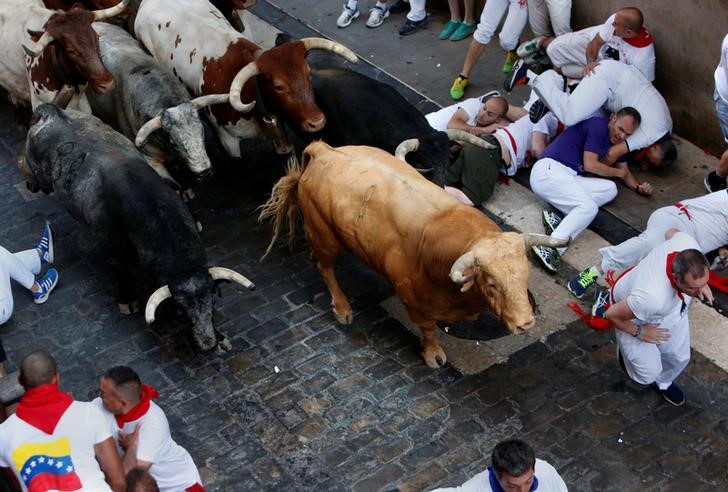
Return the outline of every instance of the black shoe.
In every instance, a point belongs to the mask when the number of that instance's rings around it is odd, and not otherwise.
[[[537,123],[541,119],[550,111],[548,107],[539,99],[535,100],[529,110],[529,118],[532,123]]]
[[[686,400],[683,391],[673,382],[668,388],[664,390],[660,389],[656,383],[653,383],[653,385],[665,400],[669,403],[675,406],[682,406]]]
[[[389,8],[389,12],[393,14],[403,13],[404,12],[408,12],[410,9],[410,3],[403,0],[397,0],[397,2]]]
[[[504,82],[504,88],[507,92],[511,92],[514,88],[529,82],[528,74],[528,66],[523,59],[520,59],[515,62],[511,73]]]
[[[727,187],[727,182],[725,177],[719,177],[715,171],[711,171],[704,180],[704,184],[708,192],[710,193],[726,189]]]
[[[417,32],[424,27],[427,23],[428,18],[426,17],[419,21],[412,21],[407,18],[405,23],[399,30],[399,35],[405,36],[413,34]]]

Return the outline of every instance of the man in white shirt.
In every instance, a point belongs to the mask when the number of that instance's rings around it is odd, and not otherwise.
[[[21,361],[19,382],[25,389],[25,393],[16,408],[16,412],[0,425],[0,473],[4,473],[3,468],[11,468],[24,492],[29,490],[98,491],[123,491],[126,485],[121,460],[103,415],[92,403],[75,401],[70,395],[57,389],[60,379],[55,359],[45,350],[35,350]]]
[[[605,291],[598,293],[592,312],[592,316],[604,316],[615,325],[620,364],[629,377],[640,384],[652,384],[666,401],[677,407],[685,403],[685,395],[674,381],[690,362],[690,333],[688,309],[693,297],[712,299],[708,285],[709,266],[696,241],[688,234],[672,229],[667,232],[665,242],[655,248],[633,268],[625,272],[612,283],[611,295]]]
[[[439,131],[444,131],[448,129],[461,129],[477,136],[492,133],[510,122],[506,117],[509,110],[509,105],[507,100],[496,92],[490,92],[478,98],[471,98],[430,113],[425,116],[430,126]]]
[[[715,104],[720,126],[726,143],[728,143],[728,33],[722,40],[720,62],[714,73],[715,89],[713,97]],[[727,187],[726,177],[728,176],[728,149],[722,155],[716,169],[707,176],[704,181],[706,188],[709,192],[719,191]]]
[[[140,468],[149,472],[156,481],[160,491],[165,492],[181,491],[194,492],[204,492],[198,471],[189,453],[172,439],[167,419],[163,411],[151,400],[159,396],[154,388],[142,384],[138,376],[131,368],[124,366],[116,366],[108,370],[100,380],[100,398],[96,398],[93,402],[96,406],[104,411],[109,429],[125,450],[123,462],[126,474],[134,468]],[[134,443],[126,440],[127,435],[133,435]]]
[[[553,466],[545,461],[535,458],[534,450],[522,440],[514,439],[501,442],[494,447],[491,459],[492,465],[463,484],[458,487],[436,489],[431,492],[499,492],[503,491],[516,492],[528,492],[536,490],[540,492],[567,492],[567,488],[563,480]]]
[[[613,14],[601,25],[594,26],[572,33],[563,34],[554,38],[538,37],[519,46],[518,56],[526,59],[535,52],[545,50],[554,67],[560,70],[563,75],[572,78],[581,78],[591,71],[595,62],[607,59],[613,59],[636,67],[650,83],[655,79],[655,53],[653,38],[643,25],[643,16],[639,9],[632,7],[626,7]]]

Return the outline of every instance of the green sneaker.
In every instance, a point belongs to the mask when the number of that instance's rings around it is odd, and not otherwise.
[[[445,25],[442,31],[440,32],[439,37],[440,40],[444,40],[449,39],[452,34],[457,30],[462,23],[458,21],[449,20]]]
[[[507,56],[504,64],[502,68],[503,73],[510,74],[513,70],[513,66],[519,58],[515,50],[507,51]]]
[[[468,37],[476,31],[477,25],[476,23],[468,23],[462,22],[458,27],[452,34],[449,38],[451,42],[452,41],[460,41]]]
[[[597,281],[599,274],[595,267],[590,267],[571,279],[567,284],[567,288],[570,293],[578,299],[581,299],[589,288]]]
[[[468,78],[461,75],[459,75],[455,80],[450,90],[450,95],[453,100],[457,101],[463,98],[465,89],[468,85]]]

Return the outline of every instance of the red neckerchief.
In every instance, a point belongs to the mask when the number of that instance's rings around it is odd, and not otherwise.
[[[26,391],[16,408],[16,415],[22,420],[48,434],[52,434],[60,419],[68,408],[73,402],[73,398],[67,393],[59,391],[57,384],[50,383],[26,390]]]
[[[150,402],[153,398],[160,398],[158,393],[151,385],[142,384],[142,393],[140,401],[129,411],[122,415],[114,415],[119,428],[122,428],[125,423],[134,421],[142,417],[149,410]]]
[[[639,48],[643,48],[648,46],[653,43],[653,39],[648,30],[643,26],[640,31],[637,35],[633,37],[628,39],[624,39],[629,45]]]
[[[709,273],[709,280],[708,282],[710,286],[725,293],[728,293],[728,278],[717,275],[712,269]]]
[[[679,289],[673,277],[672,272],[672,265],[675,258],[679,252],[672,252],[667,255],[666,266],[666,273],[670,283],[673,288],[676,291],[679,298],[683,303],[685,303],[683,293]]]

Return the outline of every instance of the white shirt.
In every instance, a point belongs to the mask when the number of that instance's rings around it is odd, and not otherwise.
[[[612,60],[602,60],[592,76],[598,76],[603,78],[611,90],[610,96],[605,103],[605,107],[612,112],[616,112],[629,105],[634,108],[641,114],[641,123],[637,130],[626,140],[630,151],[646,148],[654,143],[666,134],[672,131],[672,119],[665,100],[653,85],[634,67]]]
[[[542,133],[547,135],[547,144],[556,134],[558,124],[558,120],[550,111],[535,124],[531,122],[529,116],[525,115],[506,127],[499,129],[495,132],[495,136],[499,138],[499,141],[506,143],[506,147],[511,157],[510,161],[511,165],[507,168],[500,171],[509,176],[513,176],[524,164],[528,152],[532,147],[532,133],[537,132]]]
[[[448,128],[448,124],[459,108],[462,109],[468,114],[467,125],[476,126],[476,118],[483,105],[480,98],[469,98],[459,103],[448,106],[434,112],[425,115],[425,117],[432,128],[439,131],[444,131]]]
[[[715,71],[714,75],[716,88],[722,100],[728,105],[728,34],[723,39],[721,47],[721,55],[719,64]]]
[[[538,481],[538,485],[537,492],[567,492],[568,490],[563,480],[553,466],[546,462],[537,458],[535,461],[534,473]],[[493,492],[489,480],[489,470],[486,469],[458,487],[436,489],[431,492]]]
[[[614,35],[614,25],[616,13],[610,16],[603,25],[591,27],[586,29],[589,34],[589,39],[592,39],[597,33],[604,42],[599,51],[596,60],[615,59],[606,53],[610,50],[616,50],[619,54],[618,60],[625,64],[635,66],[645,77],[650,82],[654,81],[655,77],[655,57],[654,42],[644,47],[637,47],[630,44],[620,36]]]
[[[172,439],[167,419],[161,408],[151,400],[149,410],[140,418],[134,421],[125,423],[122,429],[124,433],[132,433],[137,425],[141,424],[137,453],[137,460],[153,463],[148,471],[156,481],[161,492],[179,492],[201,481],[197,468],[189,453]],[[118,435],[119,429],[114,416],[103,407],[103,403],[99,397],[91,402],[101,409],[106,419],[106,426],[112,434],[118,445]]]
[[[672,286],[666,272],[667,256],[673,252],[678,252],[688,249],[701,249],[695,239],[683,232],[678,232],[670,239],[655,248],[631,270],[618,280],[613,289],[613,298],[616,303],[626,298],[627,304],[634,314],[636,319],[645,323],[661,324],[664,319],[681,311],[683,301],[679,297],[678,292]],[[686,305],[690,304],[692,297],[682,293]],[[680,315],[687,316],[687,308]],[[671,324],[662,328],[671,328]]]
[[[103,415],[93,403],[74,401],[66,410],[51,435],[46,433],[22,420],[15,413],[0,425],[0,467],[8,467],[12,469],[21,484],[22,490],[27,492],[36,478],[49,477],[57,482],[49,484],[51,488],[42,490],[53,490],[52,486],[64,483],[82,485],[76,489],[66,487],[62,490],[80,490],[94,492],[111,491],[95,457],[94,445],[102,442],[112,436]]]

